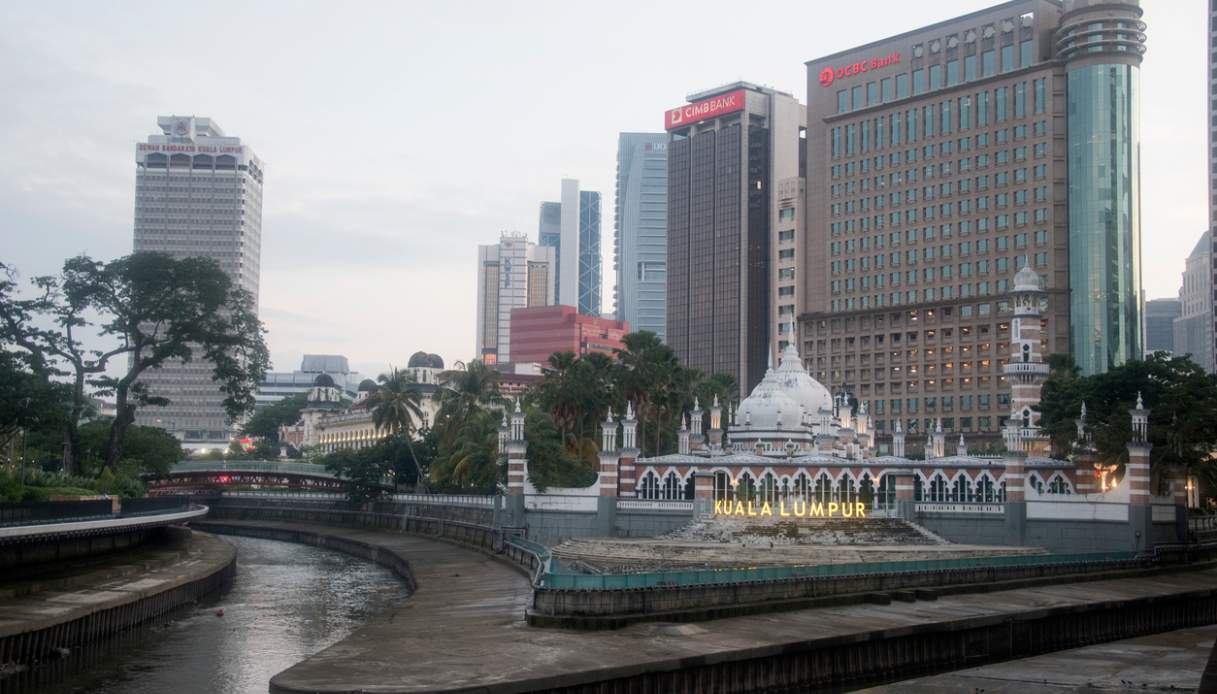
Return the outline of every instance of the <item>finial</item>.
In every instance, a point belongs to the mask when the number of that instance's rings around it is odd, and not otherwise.
[[[508,423],[508,416],[506,410],[504,410],[503,415],[502,422],[502,426],[503,428],[507,428],[509,424]]]
[[[613,414],[612,409],[610,406],[607,410],[605,424],[611,425],[614,423],[613,418]]]
[[[717,394],[714,395],[713,403],[712,407],[715,408],[720,408],[719,401]]]
[[[1085,421],[1087,414],[1087,406],[1084,400],[1081,405],[1080,414],[1080,419]]]
[[[687,413],[682,415],[681,422],[681,431],[684,432],[688,431],[689,426],[688,423],[688,417]]]
[[[942,433],[942,422],[941,417],[939,417],[936,422],[936,433]]]
[[[517,413],[521,413],[520,400],[517,396],[517,398],[515,398],[515,403],[514,412]]]
[[[965,442],[964,435],[961,433],[959,437],[959,444],[961,447],[965,445]]]
[[[901,420],[896,418],[895,423],[895,433],[902,433]]]
[[[632,402],[627,400],[626,420],[630,420],[634,419],[634,414],[632,408]]]
[[[1140,391],[1138,391],[1137,396],[1136,408],[1140,410],[1141,409],[1145,409],[1143,404],[1142,395]]]
[[[695,411],[699,411],[700,409],[699,400],[697,396],[695,396],[693,410]]]

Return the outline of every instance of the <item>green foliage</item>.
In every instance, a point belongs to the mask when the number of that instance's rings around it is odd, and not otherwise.
[[[53,497],[94,496],[102,493],[125,498],[142,497],[147,489],[129,467],[120,466],[118,474],[106,468],[99,477],[95,478],[29,469],[22,470],[0,469],[0,501],[47,501]]]
[[[255,412],[244,425],[243,432],[248,436],[277,445],[279,441],[279,427],[295,425],[300,419],[301,412],[307,404],[307,393],[301,393],[268,405],[264,408]]]
[[[62,427],[66,424],[71,394],[70,388],[64,384],[51,381],[48,373],[35,373],[28,355],[0,349],[0,462],[9,462],[10,451],[16,456],[27,457],[21,449],[23,444],[28,445],[29,431],[48,433],[62,437]],[[25,442],[18,442],[19,434],[24,433]]]
[[[551,487],[587,487],[596,481],[598,462],[593,454],[589,463],[588,457],[568,455],[560,434],[554,425],[550,415],[541,409],[533,407],[527,410],[525,421],[525,436],[527,443],[527,454],[529,479],[538,489],[544,491]]]
[[[1139,392],[1150,414],[1151,471],[1157,480],[1164,473],[1176,474],[1186,472],[1204,477],[1212,474],[1211,453],[1217,445],[1217,378],[1208,374],[1188,358],[1155,354],[1143,361],[1134,360],[1095,376],[1080,376],[1069,360],[1055,355],[1050,360],[1051,373],[1042,390],[1041,425],[1051,438],[1055,455],[1064,457],[1077,451],[1076,423],[1083,401],[1087,407],[1086,425],[1092,436],[1095,453],[1101,461],[1119,464],[1127,461],[1127,444],[1132,437],[1130,410],[1134,407]]]
[[[144,473],[166,474],[173,465],[185,456],[177,438],[160,428],[133,425],[124,432],[123,449],[125,458],[119,463],[134,467],[134,476]],[[81,472],[90,475],[98,475],[105,466],[111,423],[102,419],[84,423],[79,429]]]
[[[386,491],[382,485],[382,480],[393,467],[381,456],[369,453],[370,449],[357,450],[348,448],[339,450],[324,457],[321,461],[330,470],[339,476],[348,480],[348,498],[353,505],[361,506],[367,502],[376,500],[382,497]]]
[[[379,375],[377,388],[370,393],[367,400],[367,406],[372,409],[373,421],[378,431],[385,432],[387,437],[399,437],[408,449],[412,448],[412,438],[416,432],[417,424],[423,420],[421,405],[422,395],[420,388],[409,372],[403,372],[391,367],[390,373]],[[418,464],[416,455],[411,450],[410,457],[415,463],[415,473],[414,477],[416,486],[425,488],[425,478],[422,467]]]
[[[118,412],[112,423],[104,461],[106,467],[115,468],[122,459],[125,434],[140,406],[168,404],[166,399],[150,391],[138,380],[141,374],[173,360],[192,361],[205,358],[212,366],[212,376],[225,396],[224,407],[233,420],[253,410],[255,389],[266,371],[269,360],[253,297],[231,280],[214,259],[199,257],[176,259],[163,253],[136,253],[103,264],[84,255],[66,260],[59,275],[33,278],[34,297],[19,299],[12,273],[0,283],[0,346],[22,349],[37,373],[61,372],[71,379],[72,395],[65,435],[64,467],[71,471],[78,465],[79,441],[76,430],[87,406],[85,386],[95,387],[97,395],[114,395]],[[87,350],[77,336],[93,331],[113,343],[107,350]],[[125,364],[123,375],[114,378],[106,372],[112,362]]]

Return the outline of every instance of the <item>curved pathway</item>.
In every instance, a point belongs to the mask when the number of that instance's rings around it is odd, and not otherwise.
[[[522,692],[583,685],[651,673],[669,672],[881,639],[950,631],[974,623],[998,624],[1109,601],[1151,599],[1183,593],[1217,595],[1217,568],[987,593],[945,596],[931,602],[894,602],[888,605],[860,604],[733,618],[694,624],[638,624],[615,631],[581,632],[527,627],[522,618],[532,593],[527,578],[513,567],[476,551],[419,537],[366,529],[253,521],[206,521],[203,526],[218,532],[273,530],[310,533],[377,547],[407,560],[416,583],[416,593],[389,617],[356,630],[350,637],[277,675],[270,684],[273,692],[409,692],[434,691]]]

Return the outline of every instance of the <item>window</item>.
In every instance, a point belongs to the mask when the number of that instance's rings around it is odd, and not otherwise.
[[[990,95],[987,89],[977,95],[976,126],[981,127],[987,126],[989,122],[988,118]],[[977,146],[985,146],[987,143],[982,144],[981,139],[982,136],[978,136]]]
[[[1009,72],[1017,67],[1014,63],[1014,46],[1012,45],[1002,46],[1000,54],[1001,60],[1001,72]]]
[[[976,70],[977,62],[977,57],[974,55],[969,55],[964,57],[964,81],[970,81],[975,80],[977,76]]]
[[[794,258],[795,253],[794,249],[783,249],[779,251],[779,260],[789,260]]]
[[[946,63],[946,82],[947,86],[952,86],[958,83],[959,79],[958,71],[959,65],[957,60],[951,60]]]
[[[916,69],[912,71],[913,93],[915,95],[922,94],[925,90],[925,71],[922,69]]]
[[[851,90],[851,95],[852,109],[856,110],[865,106],[863,90],[863,85],[855,85]]]
[[[779,221],[793,221],[795,216],[795,212],[794,208],[784,208],[779,211]]]
[[[839,90],[837,93],[837,113],[844,113],[849,111],[849,96],[847,90]]]
[[[895,81],[896,98],[899,99],[905,98],[909,96],[909,78],[907,73],[896,74]]]
[[[1044,113],[1045,109],[1045,78],[1041,78],[1033,81],[1033,109],[1036,114]]]
[[[1021,41],[1019,45],[1020,59],[1020,67],[1029,67],[1034,63],[1033,48],[1033,41],[1029,39]]]
[[[942,88],[942,66],[939,64],[935,64],[930,66],[928,70],[929,86],[929,90],[933,91]]]
[[[995,72],[995,58],[994,51],[990,49],[982,52],[981,56],[982,68],[982,76],[987,77],[992,76]]]
[[[878,88],[878,84],[874,81],[867,83],[866,88],[867,100],[867,104],[871,106],[875,105],[879,103]]]
[[[1025,100],[1025,92],[1026,82],[1019,82],[1014,85],[1014,118],[1021,118],[1026,115]]]
[[[893,99],[892,82],[891,78],[885,78],[880,81],[880,87],[882,102],[888,102]]]

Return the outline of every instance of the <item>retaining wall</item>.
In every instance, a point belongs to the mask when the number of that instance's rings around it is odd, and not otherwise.
[[[127,593],[108,591],[110,595],[119,596],[120,605],[113,598],[104,603],[111,605],[82,616],[66,617],[59,623],[24,626],[6,624],[8,634],[0,637],[0,663],[33,664],[51,657],[61,649],[71,650],[165,615],[216,591],[227,590],[236,575],[236,548],[212,537],[203,540],[214,544],[215,560],[202,564],[190,573],[151,592],[140,590]],[[165,531],[189,535],[190,531],[174,527]]]

